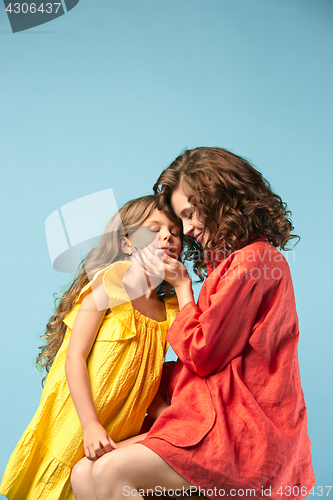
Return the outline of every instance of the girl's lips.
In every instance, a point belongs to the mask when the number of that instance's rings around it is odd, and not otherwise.
[[[161,247],[160,250],[161,250],[168,253],[173,253],[173,248],[169,247]]]
[[[196,239],[199,243],[202,237],[203,232],[199,232],[201,233],[197,233],[196,235],[194,235],[195,240]]]
[[[166,253],[170,256],[174,258],[175,256],[175,248],[173,247],[161,247],[160,250]]]

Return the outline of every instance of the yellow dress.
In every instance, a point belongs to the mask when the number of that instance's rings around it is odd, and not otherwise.
[[[122,279],[131,264],[128,260],[113,264],[96,274],[92,282],[103,272],[104,287],[110,298],[111,313],[105,316],[87,361],[88,370],[94,403],[100,422],[116,442],[138,434],[141,428],[147,409],[157,392],[161,376],[163,358],[167,350],[166,333],[178,311],[178,305],[175,297],[165,300],[167,316],[166,321],[158,322],[144,316],[134,309],[123,284]],[[75,500],[70,485],[71,468],[84,456],[82,428],[69,392],[64,369],[66,353],[72,327],[83,298],[91,291],[91,282],[82,289],[73,309],[64,320],[67,326],[65,337],[48,374],[38,410],[23,435],[12,454],[4,474],[0,487],[0,493],[12,500]]]

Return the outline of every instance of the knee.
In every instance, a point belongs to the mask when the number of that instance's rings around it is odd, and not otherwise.
[[[71,484],[73,489],[75,490],[81,486],[86,483],[87,479],[88,481],[91,473],[91,467],[86,463],[87,459],[82,459],[84,460],[81,460],[76,464],[72,470],[71,477]]]
[[[112,498],[114,493],[116,493],[122,486],[126,469],[123,458],[121,453],[117,453],[118,450],[114,450],[98,459],[94,464],[92,470],[92,479],[96,493],[99,498],[108,498]]]
[[[97,460],[94,464],[92,470],[92,477],[93,481],[97,483],[106,481],[109,482],[111,478],[116,477],[117,462],[114,458],[113,452],[109,452],[111,453],[106,454]]]

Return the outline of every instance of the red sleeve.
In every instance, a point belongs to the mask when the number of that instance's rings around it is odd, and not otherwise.
[[[199,375],[203,377],[222,370],[233,359],[241,354],[253,330],[260,308],[262,296],[258,282],[245,273],[234,273],[235,277],[231,279],[229,273],[220,279],[215,290],[207,299],[210,304],[203,313],[195,303],[188,303],[182,308],[171,327],[167,336],[168,341],[184,365]]]

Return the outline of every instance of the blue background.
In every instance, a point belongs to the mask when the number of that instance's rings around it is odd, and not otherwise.
[[[1,355],[0,476],[13,449],[37,408],[41,392],[40,376],[33,366],[42,334],[53,307],[53,293],[61,290],[70,276],[55,272],[50,265],[43,224],[50,213],[72,200],[111,187],[120,206],[129,199],[149,193],[160,172],[184,149],[203,145],[224,147],[246,157],[256,165],[292,210],[296,231],[303,238],[288,259],[293,276],[301,331],[299,354],[303,388],[308,409],[308,421],[317,485],[333,485],[332,441],[332,284],[331,254],[332,242],[332,82],[333,3],[325,0],[166,0],[81,1],[73,10],[53,22],[13,35],[2,2],[0,6],[1,82],[1,245]]]

